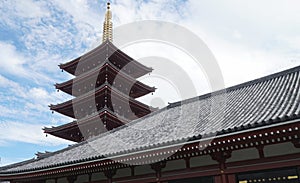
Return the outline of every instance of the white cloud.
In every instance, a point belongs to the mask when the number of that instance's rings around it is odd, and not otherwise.
[[[4,72],[20,77],[25,77],[31,79],[39,85],[53,83],[57,82],[59,74],[57,64],[66,62],[73,58],[86,49],[86,45],[90,45],[95,42],[93,38],[96,38],[95,30],[93,26],[87,22],[91,23],[89,17],[95,17],[90,14],[89,8],[70,1],[70,7],[73,4],[77,6],[77,10],[81,10],[85,7],[84,12],[75,12],[84,17],[81,20],[72,18],[73,15],[66,13],[62,13],[63,9],[57,3],[50,1],[33,1],[29,0],[21,2],[15,1],[0,1],[0,14],[1,18],[0,25],[9,30],[17,30],[18,34],[14,35],[18,38],[18,42],[11,43],[1,42],[0,59],[1,57],[0,67],[4,68]]]
[[[254,0],[241,2],[236,0],[222,1],[207,1],[189,0],[186,5],[186,11],[188,15],[180,20],[180,24],[184,25],[203,39],[216,57],[222,70],[224,77],[227,86],[240,83],[266,75],[295,66],[300,64],[298,41],[297,37],[300,30],[300,6],[299,1],[271,1],[267,0],[262,2]]]
[[[46,137],[44,133],[42,131],[43,126],[41,125],[35,125],[23,123],[15,122],[10,122],[0,122],[0,129],[1,127],[0,136],[0,143],[1,141],[7,143],[13,141],[18,142],[22,142],[35,144],[51,146],[70,144],[70,141],[68,141],[51,136]],[[6,144],[1,144],[4,145]]]
[[[16,49],[14,45],[8,43],[0,42],[0,60],[1,60],[0,64],[1,72],[6,72],[22,76],[27,75],[27,71],[25,70],[23,66],[26,60]]]
[[[181,19],[184,12],[184,7],[180,6],[185,3],[180,1],[156,0],[148,1],[122,0],[116,0],[113,4],[112,6],[112,10],[114,15],[114,22],[117,24],[121,24],[130,23],[134,21],[141,20],[148,20],[148,19],[172,21],[173,22],[177,22]]]
[[[7,140],[18,141],[40,144],[47,143],[55,143],[56,139],[45,139],[41,131],[41,123],[50,124],[60,124],[69,122],[68,118],[55,114],[50,117],[47,105],[51,103],[57,103],[67,100],[67,96],[49,89],[49,85],[59,81],[67,80],[71,77],[67,73],[60,74],[57,64],[66,62],[100,43],[105,4],[86,0],[24,1],[13,0],[9,1],[0,1],[0,14],[1,18],[0,25],[18,32],[16,36],[17,42],[4,42],[0,40],[0,105],[1,114],[5,124],[1,123],[3,128],[0,133],[0,143]],[[239,1],[235,0],[202,1],[196,0],[182,1],[152,0],[148,1],[122,0],[115,0],[112,5],[114,24],[116,26],[138,20],[152,19],[175,22],[185,26],[205,41],[215,55],[221,67],[227,86],[235,84],[300,64],[299,46],[300,16],[300,5],[298,0],[277,1],[269,0],[262,1],[254,0]],[[182,56],[174,54],[157,52],[153,49],[158,54],[163,54],[170,58],[178,56],[178,60],[185,60]],[[196,71],[187,64],[185,69],[190,70],[191,77],[195,79]],[[150,53],[150,51],[136,47],[135,53]],[[4,78],[7,73],[17,77]],[[28,136],[28,131],[33,132],[32,136]],[[26,77],[20,82],[20,77]],[[149,85],[157,86],[154,82]],[[7,118],[18,118],[12,120]]]
[[[11,85],[15,86],[18,84],[14,82],[1,75],[0,76],[0,86],[3,87],[10,87]]]
[[[53,68],[54,64],[43,62],[36,62],[34,63],[35,58],[28,55],[16,49],[16,48],[13,44],[5,42],[0,41],[0,57],[1,63],[0,61],[1,74],[6,74],[11,75],[15,77],[22,78],[25,80],[30,80],[35,82],[39,84],[43,84],[47,83],[47,84],[55,82],[54,78],[53,78],[46,73],[40,72],[48,69],[47,65],[49,64]],[[57,71],[58,71],[57,67],[55,64],[56,70]],[[42,69],[38,70],[40,69],[38,68],[44,68]],[[36,66],[39,65],[39,67]],[[53,58],[55,57],[50,57]]]
[[[111,7],[114,14],[114,19],[118,24],[122,24],[137,20],[151,19],[175,22],[183,25],[203,39],[209,47],[217,59],[222,70],[226,86],[237,84],[295,66],[300,64],[298,32],[300,31],[300,6],[299,1],[287,1],[283,3],[282,1],[247,1],[243,2],[235,0],[225,1],[204,1],[192,0],[181,3],[175,2],[176,3],[151,1],[144,2],[140,1],[126,0],[128,1],[118,1]],[[136,46],[128,55],[139,55],[136,58],[147,56],[155,51],[154,57],[164,49],[146,48],[142,46]],[[172,58],[172,56],[179,58],[178,54],[168,51],[164,53],[166,57]],[[200,72],[190,66],[189,73]],[[199,77],[192,77],[196,84]],[[204,90],[205,86],[202,86]]]
[[[2,88],[6,90],[6,92],[14,93],[15,96],[28,100],[33,100],[37,102],[40,102],[46,99],[50,99],[49,93],[42,88],[36,88],[24,87],[27,85],[23,85],[23,87],[21,84],[8,79],[5,77],[1,75],[0,76],[0,88]]]
[[[30,109],[35,111],[35,112],[39,111],[42,112],[46,112],[46,113],[50,112],[48,105],[51,104],[61,103],[62,102],[70,99],[71,97],[66,94],[62,93],[64,92],[59,92],[59,93],[55,91],[53,92],[49,92],[47,91],[43,88],[39,88],[33,87],[35,88],[31,88],[26,91],[26,96],[23,97],[27,100],[27,102],[24,107],[28,107]],[[68,118],[69,120],[71,119],[69,118]]]
[[[18,16],[29,18],[34,18],[48,16],[49,14],[47,10],[47,9],[44,8],[42,3],[40,2],[36,2],[31,0],[19,1],[17,0],[15,4],[14,2],[16,14]]]
[[[31,0],[17,1],[19,0],[12,0],[8,1],[0,1],[0,12],[1,20],[0,24],[4,23],[11,27],[15,28],[19,28],[21,22],[16,23],[15,20],[18,19],[23,19],[21,20],[28,19],[39,19],[41,18],[49,15],[47,10],[44,6],[43,2],[39,2]]]
[[[39,87],[22,86],[18,83],[8,79],[0,75],[0,91],[4,91],[0,96],[0,111],[2,111],[0,114],[4,121],[10,120],[12,119],[16,121],[21,122],[28,124],[38,124],[42,123],[55,124],[59,124],[63,123],[67,121],[71,121],[71,119],[58,114],[51,114],[48,105],[51,104],[55,104],[69,99],[71,97],[61,92],[58,93],[54,91],[53,92],[49,92],[43,88]]]
[[[26,160],[24,159],[29,159],[27,158],[20,158],[16,157],[12,158],[8,157],[0,157],[0,166],[4,166],[12,164],[16,162],[20,162]],[[1,145],[1,140],[0,142],[0,147]]]
[[[286,69],[296,66],[300,64],[300,59],[298,60],[292,59],[295,57],[289,54],[278,51],[278,52],[270,50],[265,50],[243,44],[232,42],[212,36],[209,37],[206,42],[215,56],[223,73],[224,78],[226,86],[230,86],[254,79]]]
[[[99,18],[104,16],[102,15],[105,13],[96,12],[95,10],[97,9],[92,8],[93,4],[90,3],[93,3],[87,0],[65,0],[63,1],[59,0],[55,0],[53,4],[56,6],[57,6],[62,10],[66,12],[67,14],[71,15],[73,20],[74,20],[75,24],[83,22],[93,26],[102,27],[100,24],[101,20],[103,20]]]

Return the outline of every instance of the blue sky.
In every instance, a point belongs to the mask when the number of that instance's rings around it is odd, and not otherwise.
[[[41,128],[45,126],[55,126],[69,122],[72,120],[57,113],[52,114],[47,105],[58,103],[66,100],[71,97],[55,90],[53,84],[68,80],[72,77],[65,72],[61,73],[57,65],[68,61],[77,57],[101,43],[103,17],[106,2],[98,0],[51,0],[47,1],[23,0],[0,0],[0,129],[0,153],[1,161],[0,166],[22,160],[32,158],[37,151],[53,151],[68,146],[69,142],[50,136],[46,137],[42,132]],[[112,1],[113,21],[116,27],[133,21],[150,19],[167,21],[177,23],[187,28],[204,40],[215,56],[222,70],[226,86],[230,86],[236,84],[299,65],[300,61],[300,2],[296,0],[247,0],[243,1],[235,0],[192,0],[180,1],[152,0],[143,1],[127,0]],[[136,50],[128,49],[128,54],[136,58]],[[198,94],[205,92],[200,88]],[[157,51],[152,44],[153,52]],[[138,52],[143,53],[144,49]]]

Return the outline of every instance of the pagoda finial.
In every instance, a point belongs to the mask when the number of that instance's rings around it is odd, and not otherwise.
[[[112,31],[113,33],[112,26],[112,13],[110,9],[110,2],[107,2],[107,8],[105,16],[105,18],[103,26],[103,37],[102,41],[105,42],[107,40],[111,42],[112,42]]]

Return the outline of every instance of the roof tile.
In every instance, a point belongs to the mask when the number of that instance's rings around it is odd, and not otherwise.
[[[1,168],[0,174],[4,174],[10,172],[26,171],[56,166],[98,158],[113,156],[117,154],[122,154],[134,151],[187,141],[190,139],[196,139],[200,137],[223,134],[272,124],[300,118],[300,66],[288,70],[228,88],[225,90],[215,92],[172,104],[147,116],[132,122],[127,125],[101,135],[92,139],[87,142],[83,142],[53,153],[46,157]]]

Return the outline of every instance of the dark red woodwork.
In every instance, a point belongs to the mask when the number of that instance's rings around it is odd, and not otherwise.
[[[264,158],[265,157],[264,152],[263,148],[264,150],[264,146],[262,145],[259,146],[257,146],[257,148],[259,155],[260,158]]]
[[[292,142],[293,144],[296,148],[300,148],[300,140],[298,139],[294,139]]]
[[[75,78],[59,84],[55,84],[56,89],[61,90],[71,95],[75,96],[79,96],[85,93],[95,89],[107,82],[110,85],[116,88],[125,94],[129,94],[130,97],[136,98],[147,94],[155,91],[155,87],[150,87],[138,81],[134,78],[128,75],[111,64],[107,63],[100,67],[100,68],[79,76]],[[124,86],[126,87],[119,87]]]
[[[222,183],[222,181],[221,176],[214,176],[214,183]]]
[[[232,176],[236,173],[243,172],[247,172],[257,170],[262,170],[278,168],[300,166],[300,154],[295,154],[293,155],[287,155],[276,157],[261,159],[244,161],[232,163],[228,163],[227,165],[226,175],[231,175]],[[164,181],[171,180],[189,178],[193,177],[210,176],[216,176],[214,180],[219,180],[221,177],[218,165],[209,165],[211,166],[202,167],[187,169],[179,170],[164,172],[161,175],[160,181]],[[138,182],[151,182],[156,181],[156,177],[155,173],[151,174],[143,175],[131,177],[117,178],[113,180],[116,182],[133,182],[131,183]],[[24,177],[19,175],[15,175],[14,178],[17,179]],[[32,174],[26,175],[29,177],[36,177]],[[232,177],[227,176],[228,180],[232,180]],[[71,168],[68,170],[70,171],[73,169]],[[6,177],[1,177],[4,179]],[[235,166],[236,168],[232,168]]]
[[[116,47],[110,42],[105,42],[93,50],[85,54],[84,55],[69,62],[64,64],[60,64],[59,67],[64,70],[72,74],[77,76],[94,68],[103,62],[107,59],[107,60],[118,68],[124,70],[127,74],[137,78],[151,72],[152,68],[147,67],[134,60],[134,59],[130,57]],[[86,70],[80,70],[77,68],[81,68]]]
[[[227,177],[229,183],[236,183],[236,178],[235,174],[228,174]]]
[[[189,158],[185,158],[186,168],[189,169],[190,167],[190,158],[188,157]]]
[[[92,114],[106,107],[115,112],[119,115],[131,120],[136,119],[145,115],[149,114],[154,109],[130,97],[125,95],[109,85],[104,85],[100,88],[99,88],[94,92],[89,93],[63,103],[55,105],[50,105],[50,109],[52,110],[73,118],[80,119]],[[130,116],[133,112],[135,116]],[[129,109],[129,117],[127,112]],[[122,107],[120,111],[119,107]]]
[[[123,118],[120,116],[116,116],[113,112],[106,108],[105,110],[100,111],[96,114],[87,118],[76,121],[63,125],[56,127],[48,128],[44,128],[45,133],[47,133],[58,137],[77,142],[84,140],[85,139],[83,138],[96,136],[97,134],[104,133],[108,131],[123,125],[129,122],[127,119]]]
[[[108,170],[104,171],[105,176],[108,178],[108,183],[112,183],[113,181],[113,176],[115,176],[117,170],[115,169],[111,169],[113,170]]]
[[[106,41],[93,50],[70,62],[60,65],[60,68],[74,75],[75,78],[60,84],[55,84],[55,88],[77,97],[73,99],[56,105],[49,105],[52,110],[77,120],[68,124],[50,128],[44,128],[44,132],[58,137],[77,142],[79,142],[113,129],[123,125],[131,121],[144,116],[155,110],[155,109],[134,99],[155,91],[155,87],[149,87],[135,79],[152,71],[152,69],[139,63],[118,49],[111,42]]]
[[[94,182],[153,183],[177,183],[188,179],[198,177],[214,177],[215,183],[234,183],[241,178],[249,177],[255,171],[265,172],[270,169],[278,168],[277,172],[282,171],[284,167],[293,168],[298,173],[296,167],[300,168],[300,152],[296,153],[270,157],[265,156],[264,149],[270,145],[279,144],[285,142],[292,143],[296,148],[300,148],[299,134],[300,130],[298,105],[299,93],[299,83],[293,81],[298,80],[299,72],[295,73],[291,70],[284,76],[279,73],[267,77],[229,88],[228,96],[236,97],[237,101],[231,100],[225,110],[225,114],[223,130],[218,130],[217,134],[199,132],[185,138],[173,138],[161,140],[157,138],[150,138],[146,143],[133,148],[117,149],[113,152],[106,151],[95,153],[82,148],[89,146],[81,146],[84,142],[63,150],[52,153],[60,155],[52,157],[50,153],[38,154],[38,158],[4,168],[0,167],[1,173],[0,180],[11,180],[11,182],[44,182],[49,179],[66,178],[71,183],[76,181],[78,175],[87,175],[90,183],[94,172],[103,172],[108,180]],[[84,55],[65,64],[61,64],[60,68],[74,75],[74,79],[55,85],[57,89],[72,95],[77,98],[60,104],[50,106],[50,109],[77,120],[54,128],[44,128],[45,132],[62,138],[79,142],[113,129],[152,112],[154,109],[134,99],[153,92],[155,89],[135,80],[153,70],[139,63],[114,46],[111,42],[105,41],[104,43]],[[256,149],[259,155],[256,159],[245,160],[234,162],[227,161],[235,151],[242,150],[247,148]],[[200,156],[207,156],[213,160],[213,165],[193,167],[190,160]],[[179,160],[186,165],[180,169],[169,171],[163,171],[168,162]],[[135,175],[135,167],[139,165],[150,166],[154,172],[144,175]],[[123,168],[131,169],[131,175],[127,177],[115,178],[116,172]],[[133,136],[142,140],[143,134],[139,134],[129,131]],[[168,105],[167,109],[178,106],[180,102]],[[199,97],[198,99],[207,99],[208,94]],[[235,94],[229,93],[238,90],[243,92]],[[123,136],[133,141],[132,136]],[[164,133],[154,135],[165,137]],[[75,158],[64,159],[67,155]],[[181,137],[189,133],[182,132]],[[260,85],[261,81],[268,85]],[[243,87],[247,87],[248,91],[244,91]],[[86,150],[82,155],[80,150]],[[270,93],[277,93],[272,97]]]
[[[75,176],[68,176],[67,179],[69,183],[74,183],[76,181],[77,177]]]
[[[151,168],[155,171],[156,175],[156,182],[159,183],[160,183],[160,179],[162,175],[162,171],[161,173],[162,169],[164,169],[166,166],[166,161],[162,161],[160,162],[156,162],[158,163],[151,164]]]
[[[270,157],[261,159],[249,160],[240,162],[228,163],[226,164],[227,168],[226,172],[230,174],[230,173],[247,172],[261,170],[272,169],[288,167],[299,166],[300,162],[300,154],[293,154],[289,155],[284,155],[276,157]],[[243,167],[242,169],[240,168]]]

